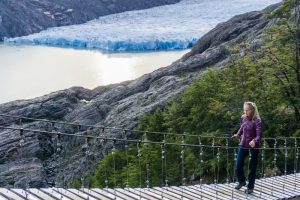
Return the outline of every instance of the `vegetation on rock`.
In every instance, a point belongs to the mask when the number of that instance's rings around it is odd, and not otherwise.
[[[244,101],[254,101],[258,106],[263,123],[263,131],[264,137],[271,137],[282,136],[287,137],[300,135],[300,26],[299,18],[300,0],[285,0],[280,8],[268,15],[275,20],[276,24],[269,28],[264,34],[261,45],[255,46],[249,43],[241,43],[230,49],[232,55],[230,63],[226,67],[215,69],[209,69],[200,79],[193,82],[183,93],[180,97],[169,104],[163,110],[157,109],[154,113],[145,115],[140,119],[136,130],[155,131],[166,131],[176,133],[192,134],[201,136],[206,135],[216,136],[221,135],[231,135],[239,126]],[[93,176],[93,187],[103,187],[107,185],[113,187],[140,187],[166,185],[166,181],[171,185],[180,185],[184,182],[191,183],[201,177],[204,182],[213,182],[217,171],[222,172],[218,181],[224,181],[228,174],[233,179],[233,172],[226,172],[226,164],[225,152],[221,152],[220,164],[211,158],[218,153],[203,149],[203,156],[211,159],[205,159],[201,170],[199,164],[201,159],[199,155],[200,149],[175,146],[163,146],[151,144],[145,145],[137,144],[137,146],[128,146],[128,151],[119,150],[105,157],[100,163]],[[199,143],[198,138],[167,137],[169,138],[148,133],[140,136],[142,140],[174,142],[181,143],[183,139],[185,143],[195,144]],[[230,141],[230,145],[237,145],[237,141]],[[183,171],[187,181],[181,179]],[[266,171],[273,166],[264,166]],[[288,164],[288,169],[292,170],[292,164]],[[278,159],[278,167],[283,162]],[[229,164],[233,169],[233,160]],[[267,159],[274,159],[270,155]],[[272,142],[266,145],[273,146]],[[163,156],[167,156],[166,162]],[[258,177],[263,173],[259,172]],[[162,155],[163,150],[166,154]]]

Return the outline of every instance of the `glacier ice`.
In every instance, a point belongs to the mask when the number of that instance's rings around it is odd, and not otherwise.
[[[106,51],[137,51],[160,50],[185,49],[190,47],[203,35],[219,23],[226,20],[235,15],[254,10],[260,10],[271,4],[280,2],[280,0],[182,0],[180,3],[152,8],[144,10],[130,11],[101,17],[83,24],[51,28],[38,33],[26,36],[13,38],[6,38],[4,43],[48,45],[67,47],[85,48],[92,49],[100,49]]]

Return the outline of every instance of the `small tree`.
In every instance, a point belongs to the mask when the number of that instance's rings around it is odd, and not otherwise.
[[[299,17],[300,13],[300,0],[285,0],[282,6],[271,14],[271,17],[276,17],[278,20],[277,25],[273,26],[267,33],[265,38],[267,42],[263,49],[264,54],[268,57],[269,66],[276,68],[276,73],[273,74],[275,78],[279,83],[281,85],[282,91],[288,101],[294,112],[295,120],[296,124],[299,124],[300,120],[300,21]]]

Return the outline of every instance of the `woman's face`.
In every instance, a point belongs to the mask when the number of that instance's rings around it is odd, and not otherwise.
[[[253,116],[253,111],[249,105],[245,104],[244,105],[244,113],[247,117],[252,118]]]

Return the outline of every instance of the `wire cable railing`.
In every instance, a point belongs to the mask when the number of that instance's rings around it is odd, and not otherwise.
[[[107,153],[102,152],[103,159],[110,154],[112,158],[112,162],[110,166],[106,163],[104,167],[103,178],[103,188],[111,194],[118,196],[123,196],[118,188],[122,187],[128,189],[133,186],[141,189],[135,194],[140,197],[149,195],[141,188],[151,188],[155,186],[170,187],[174,184],[180,185],[180,189],[173,191],[174,195],[185,196],[192,195],[186,190],[186,186],[195,185],[194,189],[189,188],[189,190],[196,190],[199,192],[201,199],[207,196],[207,191],[213,190],[216,197],[224,195],[221,189],[226,186],[218,185],[222,183],[229,186],[231,182],[235,182],[235,170],[238,144],[231,137],[225,136],[208,136],[170,133],[164,132],[156,132],[133,130],[120,128],[80,124],[22,117],[0,114],[0,130],[10,131],[11,134],[17,134],[15,141],[21,149],[25,147],[28,134],[35,134],[49,136],[55,145],[55,153],[60,156],[62,151],[67,151],[65,146],[67,141],[62,141],[63,137],[77,138],[82,140],[82,148],[87,156],[93,151],[100,150],[92,147],[100,144],[100,148],[107,147]],[[299,170],[299,147],[298,145],[299,137],[276,137],[272,138],[262,138],[261,146],[256,149],[260,149],[260,160],[257,178],[277,177],[278,173],[284,177],[284,184],[279,188],[275,185],[262,181],[256,187],[261,188],[259,196],[264,196],[263,188],[267,185],[270,191],[271,195],[275,196],[282,192],[288,191],[292,188],[294,193],[299,186],[297,174]],[[119,184],[120,178],[117,170],[120,168],[117,155],[120,150],[124,152],[124,161],[125,176],[123,182]],[[131,185],[130,169],[132,168],[130,158],[134,154],[137,167],[137,175],[138,179],[135,184]],[[34,129],[24,125],[30,122],[39,122],[49,124],[50,130],[43,130],[47,128]],[[72,133],[60,131],[55,125],[77,126]],[[177,160],[178,172],[178,179],[174,181],[174,172],[170,170],[172,160]],[[163,136],[161,141],[153,141],[149,140],[148,136],[154,134]],[[191,162],[188,157],[192,151],[195,156],[193,164],[195,168],[191,173]],[[86,184],[83,175],[80,180],[82,189],[91,186]],[[159,185],[155,185],[152,174],[159,174],[158,179]],[[156,193],[163,197],[171,195],[162,190]],[[142,133],[140,138],[131,138],[131,133]],[[213,183],[215,188],[203,188],[206,183]],[[107,130],[112,130],[119,134],[114,135],[106,134]],[[157,151],[158,158],[151,156],[152,151]],[[292,181],[287,176],[294,173],[294,181]],[[157,171],[153,171],[154,164],[160,166]],[[231,197],[237,195],[232,186]],[[30,188],[29,181],[26,182],[26,189]],[[208,180],[208,174],[212,179]],[[210,171],[210,175],[205,172]],[[81,127],[87,127],[83,130]]]

